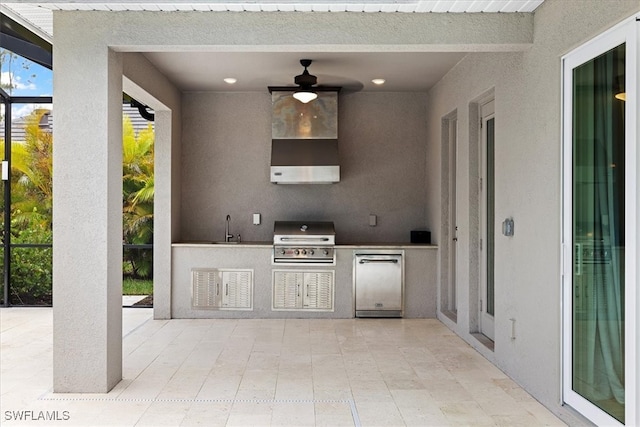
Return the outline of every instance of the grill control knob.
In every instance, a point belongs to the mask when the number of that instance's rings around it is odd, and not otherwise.
[[[294,252],[295,255],[299,255],[300,251],[297,249],[295,249]]]
[[[280,252],[281,255],[285,255],[286,251],[283,249],[281,249]]]
[[[302,255],[306,255],[307,251],[304,249],[301,250]]]
[[[311,248],[308,252],[309,255],[313,255],[314,253],[314,252]]]
[[[327,256],[328,254],[329,256],[329,251],[326,249],[323,250],[323,255]]]

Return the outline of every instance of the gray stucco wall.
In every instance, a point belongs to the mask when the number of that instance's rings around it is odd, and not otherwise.
[[[140,53],[124,53],[123,76],[123,91],[137,100],[149,106],[154,110],[155,146],[154,152],[155,182],[154,205],[154,256],[156,260],[171,259],[170,243],[179,237],[180,200],[179,195],[180,182],[181,124],[181,92]],[[167,319],[171,317],[170,295],[171,291],[171,266],[169,262],[154,262],[154,319]]]
[[[124,58],[129,53],[191,49],[254,51],[337,51],[348,52],[443,51],[518,51],[531,43],[533,20],[531,14],[454,14],[443,17],[435,14],[263,13],[140,12],[55,11],[53,15],[55,38],[54,61],[56,65],[54,80],[56,123],[54,157],[54,271],[53,284],[56,301],[54,308],[54,390],[107,392],[120,380],[122,371],[121,342],[121,279],[122,275],[121,214],[121,137],[122,133],[121,108],[122,90],[127,84],[147,91],[153,108],[160,104],[158,134],[163,140],[156,158],[165,167],[156,171],[158,200],[164,208],[155,211],[157,221],[155,263],[163,274],[161,318],[169,312],[167,274],[170,270],[170,241],[186,234],[175,229],[180,212],[198,207],[177,209],[178,204],[187,205],[191,200],[175,193],[182,180],[188,179],[188,171],[180,171],[176,163],[188,145],[177,140],[180,124],[185,128],[190,124],[179,120],[179,107],[164,103],[172,96],[154,84],[164,79],[154,71],[144,77],[135,72],[144,69]],[[335,194],[319,194],[313,199],[328,202]],[[91,109],[77,101],[91,96]],[[232,188],[221,188],[219,202]],[[288,201],[297,201],[299,196],[290,191]],[[238,212],[247,212],[252,207],[237,206]],[[203,222],[214,217],[204,210]],[[77,247],[94,249],[78,254]],[[77,206],[87,206],[79,217]],[[265,216],[265,225],[273,221]]]
[[[561,57],[577,46],[639,10],[639,1],[565,0],[546,0],[535,12],[534,45],[524,53],[471,53],[443,78],[429,93],[428,122],[437,125],[429,127],[429,139],[427,177],[428,195],[427,222],[434,226],[436,243],[444,245],[440,219],[441,121],[447,114],[457,111],[460,173],[458,180],[460,227],[458,238],[458,255],[461,262],[457,275],[459,285],[457,324],[440,313],[440,319],[512,377],[544,404],[561,414],[565,411],[561,405],[561,224]],[[477,191],[477,178],[470,171],[477,170],[478,154],[474,135],[477,131],[476,99],[493,88],[495,94],[496,128],[496,193],[495,206],[497,235],[495,248],[496,268],[495,284],[496,290],[495,351],[490,351],[470,334],[476,331],[478,272],[474,257],[477,252],[477,208],[470,202]],[[500,234],[500,224],[507,216],[515,219],[515,236],[508,238]],[[511,319],[515,319],[516,340],[511,340]]]
[[[560,412],[560,57],[570,49],[639,9],[638,0],[546,0],[532,18],[525,14],[296,14],[113,13],[72,11],[55,13],[55,106],[58,116],[54,157],[55,176],[54,267],[54,354],[57,391],[107,391],[121,376],[121,358],[114,355],[121,340],[118,255],[119,229],[121,166],[116,146],[121,131],[115,113],[121,106],[120,76],[124,60],[117,52],[169,51],[194,48],[252,50],[362,51],[376,52],[445,50],[505,53],[473,53],[458,65],[429,93],[427,109],[423,95],[389,95],[389,100],[362,94],[345,97],[340,109],[343,120],[362,131],[362,139],[343,134],[343,183],[315,188],[305,195],[302,188],[280,187],[268,183],[268,95],[186,94],[183,99],[182,174],[175,165],[180,151],[162,154],[172,177],[162,177],[167,198],[162,214],[164,257],[155,261],[169,266],[169,239],[219,239],[225,214],[233,215],[234,232],[241,232],[246,240],[269,240],[273,221],[284,217],[290,205],[305,207],[297,216],[319,211],[336,222],[340,239],[377,239],[366,226],[368,213],[380,214],[380,225],[374,229],[390,241],[415,225],[429,225],[438,244],[440,219],[440,121],[454,109],[458,113],[462,169],[460,182],[462,226],[459,257],[468,261],[457,277],[464,287],[477,278],[471,252],[477,220],[469,203],[475,191],[470,174],[478,165],[468,137],[474,126],[468,115],[476,98],[495,87],[497,135],[497,221],[512,215],[516,222],[516,236],[497,239],[497,312],[495,352],[490,352],[472,338],[474,289],[460,288],[458,322],[441,319],[498,365],[547,406]],[[410,114],[412,126],[424,126],[423,169],[413,162],[427,189],[395,200],[402,208],[394,211],[392,204],[377,206],[378,192],[363,189],[375,176],[396,179],[386,168],[390,165],[398,176],[409,170],[403,162],[418,161],[403,154],[419,148],[395,148],[408,126],[403,115]],[[262,212],[264,225],[252,229],[249,213]],[[184,230],[176,234],[175,225],[178,201]],[[257,139],[232,138],[239,127]],[[510,318],[516,319],[516,340],[509,340]],[[210,120],[195,116],[208,109],[216,113]],[[389,164],[382,154],[393,151],[399,157]],[[92,109],[77,103],[92,94]],[[78,254],[77,248],[97,246],[99,250]],[[426,199],[421,213],[415,203],[423,194]],[[403,103],[408,101],[423,113],[406,110]],[[79,221],[77,206],[90,207]],[[249,182],[264,183],[254,194]],[[527,52],[509,54],[533,42]],[[225,116],[233,126],[216,123]],[[381,126],[371,119],[378,110]],[[211,195],[200,201],[195,192]],[[276,211],[274,201],[279,199],[282,210]],[[170,112],[160,114],[168,123]],[[196,160],[190,152],[204,155]]]
[[[278,185],[270,183],[269,176],[271,141],[271,97],[265,88],[264,93],[185,93],[183,97],[184,115],[183,129],[181,233],[184,240],[223,240],[226,214],[232,216],[231,233],[240,233],[245,241],[272,241],[274,220],[318,220],[335,222],[337,242],[409,242],[411,229],[424,227],[426,203],[425,189],[427,137],[426,98],[425,93],[355,93],[339,95],[339,152],[341,168],[341,182],[328,185]],[[252,213],[261,213],[262,225],[252,225]],[[378,215],[378,226],[369,226],[369,214]]]

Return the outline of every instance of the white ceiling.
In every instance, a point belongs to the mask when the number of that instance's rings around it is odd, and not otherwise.
[[[444,53],[440,52],[416,53],[253,52],[149,52],[144,55],[182,90],[235,91],[265,91],[267,86],[292,86],[294,77],[303,71],[299,59],[313,59],[309,72],[318,77],[318,85],[343,86],[345,90],[426,91],[464,57],[464,53]],[[53,43],[52,10],[167,11],[220,11],[273,12],[282,11],[348,13],[495,13],[532,12],[545,0],[374,0],[362,1],[346,0],[302,1],[298,0],[234,1],[199,0],[185,1],[129,0],[101,1],[94,0],[74,1],[55,1],[3,0],[0,11],[29,28],[37,34]],[[387,81],[382,87],[371,83],[372,78],[383,78]],[[222,81],[226,76],[238,79],[237,84],[229,85]]]
[[[432,86],[463,57],[464,53],[334,53],[266,52],[252,53],[194,52],[154,53],[144,54],[168,77],[183,90],[240,91],[266,91],[266,86],[294,86],[294,76],[302,73],[303,68],[300,64],[299,59],[313,59],[309,72],[318,77],[318,85],[331,86],[342,86],[345,90],[426,91]],[[384,78],[387,82],[382,86],[376,86],[370,81],[375,78]],[[238,81],[233,85],[226,84],[223,79],[227,77],[235,77]]]

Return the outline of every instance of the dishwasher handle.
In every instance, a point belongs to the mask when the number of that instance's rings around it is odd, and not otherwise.
[[[359,262],[360,264],[371,263],[398,263],[398,259],[392,258],[391,259],[387,258],[383,259],[369,258],[363,258],[365,259],[360,259]]]

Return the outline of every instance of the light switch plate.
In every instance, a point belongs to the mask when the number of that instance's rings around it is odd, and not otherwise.
[[[369,226],[376,226],[377,224],[377,215],[373,214],[370,214],[369,217]]]
[[[254,213],[253,216],[253,225],[260,225],[261,221],[261,214],[259,213]]]

